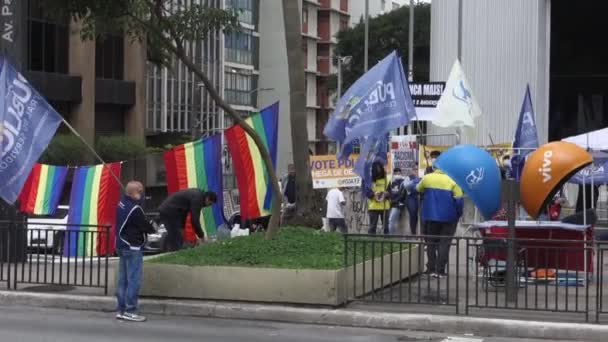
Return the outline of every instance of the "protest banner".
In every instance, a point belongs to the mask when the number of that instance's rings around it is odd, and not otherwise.
[[[418,148],[415,135],[401,135],[399,136],[392,136],[390,143],[390,153],[393,163],[393,168],[401,168],[403,175],[409,175],[412,171],[416,169],[416,163],[418,159],[417,150]]]
[[[352,154],[349,158],[343,161],[337,159],[336,155],[318,155],[310,156],[310,166],[314,189],[320,189],[338,187],[361,187],[361,178],[354,172],[354,168],[358,155]],[[385,168],[387,171],[392,170],[392,164],[390,154]]]

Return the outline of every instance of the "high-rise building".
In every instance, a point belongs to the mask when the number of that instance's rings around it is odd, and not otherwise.
[[[335,57],[334,50],[337,43],[336,34],[349,26],[349,0],[299,0],[301,18],[302,48],[305,57],[304,65],[307,113],[307,127],[309,138],[309,149],[311,153],[324,154],[333,152],[333,145],[323,136],[323,130],[333,106],[332,95],[328,89],[329,76],[338,72],[333,62]],[[277,90],[271,92],[259,93],[260,100],[266,104],[280,99],[279,140],[278,169],[280,173],[285,172],[287,166],[293,159],[291,147],[291,128],[289,120],[289,84],[282,1],[263,1],[260,5],[260,76],[259,85],[260,89],[273,88]]]
[[[408,0],[368,0],[369,5],[368,9],[369,17],[375,17],[389,12],[396,9],[409,3]],[[359,0],[357,1],[352,1],[351,4],[350,15],[351,13],[350,22],[350,27],[354,26],[360,23],[364,19],[365,13],[365,0]]]
[[[181,61],[174,59],[169,67],[156,65],[148,63],[146,88],[147,104],[146,126],[148,135],[153,135],[164,132],[190,134],[194,136],[205,136],[222,130],[225,126],[223,113],[191,71]],[[223,34],[219,31],[208,32],[206,39],[199,41],[192,41],[185,44],[187,54],[206,74],[210,79],[215,89],[219,90],[221,96],[223,96],[224,72],[224,45]],[[224,8],[224,0],[194,0],[190,1],[172,0],[166,5],[170,10],[176,10],[181,6],[187,7],[193,4]]]
[[[133,42],[120,34],[110,36],[102,40],[82,40],[79,23],[67,19],[58,21],[48,14],[41,5],[43,0],[19,0],[5,3],[0,24],[3,28],[12,27],[7,31],[3,31],[0,47],[3,54],[13,61],[25,76],[58,112],[63,115],[88,142],[93,143],[97,137],[105,135],[127,135],[144,141],[144,115],[145,101],[143,89],[145,70],[145,51],[138,42]]]

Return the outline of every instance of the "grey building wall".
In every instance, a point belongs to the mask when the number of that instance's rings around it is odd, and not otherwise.
[[[285,173],[288,164],[293,162],[293,156],[291,138],[289,87],[288,68],[283,18],[282,1],[275,0],[271,1],[260,1],[260,72],[258,88],[273,88],[273,91],[259,92],[258,97],[258,107],[262,108],[279,100],[279,123],[277,171],[279,176]]]
[[[462,1],[462,50],[461,63],[482,110],[482,116],[477,123],[477,140],[464,142],[479,144],[490,144],[489,133],[495,143],[512,142],[526,86],[530,85],[540,142],[546,142],[548,134],[548,122],[550,35],[550,0],[433,0],[432,3],[430,80],[435,81],[446,81],[453,63],[458,56],[458,3]],[[434,138],[429,141],[435,144],[453,144],[454,138]],[[453,133],[455,129],[440,129],[429,124],[429,133]]]

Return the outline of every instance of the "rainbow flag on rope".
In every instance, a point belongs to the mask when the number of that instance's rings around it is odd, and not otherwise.
[[[68,233],[65,237],[64,244],[64,256],[88,256],[113,254],[115,250],[115,232],[116,210],[120,197],[121,187],[115,177],[120,177],[121,169],[121,163],[114,163],[110,164],[80,167],[75,170],[71,192],[70,205],[68,216]],[[109,237],[105,232],[105,225],[111,226]]]
[[[19,197],[21,212],[36,215],[53,215],[59,203],[64,187],[68,171],[68,167],[46,165],[36,163],[26,181]]]
[[[164,158],[166,170],[167,187],[170,194],[183,189],[194,188],[215,192],[218,198],[216,203],[211,207],[203,208],[200,219],[201,225],[206,237],[216,236],[218,227],[224,223],[223,204],[222,147],[221,135],[217,134],[208,138],[180,145],[164,153]],[[187,218],[184,240],[190,242],[196,240],[196,236],[190,222],[190,217]]]
[[[243,220],[269,215],[272,202],[272,185],[269,180],[269,175],[264,165],[260,152],[252,138],[237,124],[225,130],[225,136],[232,158],[234,171],[238,185],[240,200],[240,213]],[[278,102],[245,119],[247,123],[259,134],[270,154],[274,166],[276,169],[279,103]]]

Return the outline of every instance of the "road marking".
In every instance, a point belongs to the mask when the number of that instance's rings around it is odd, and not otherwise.
[[[472,338],[456,337],[447,337],[447,338],[441,341],[442,342],[483,342],[483,339]]]

